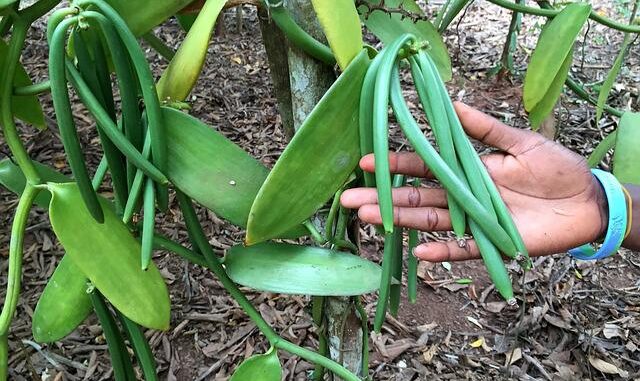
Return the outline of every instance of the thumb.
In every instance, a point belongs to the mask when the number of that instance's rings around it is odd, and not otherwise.
[[[508,126],[494,118],[478,110],[460,102],[455,102],[454,107],[462,125],[468,135],[480,141],[486,145],[494,147],[515,156],[523,152],[533,146],[541,143],[545,139],[541,135],[528,131]]]

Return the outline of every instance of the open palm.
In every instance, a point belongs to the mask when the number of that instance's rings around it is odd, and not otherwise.
[[[456,103],[456,110],[467,135],[501,151],[481,157],[510,211],[531,255],[544,255],[562,252],[585,243],[594,241],[606,231],[607,210],[604,192],[591,173],[585,160],[580,156],[539,134],[510,127],[483,113],[461,103]],[[427,231],[445,231],[452,229],[446,201],[446,193],[443,189],[403,187],[393,191],[395,225]],[[479,253],[474,241],[470,240],[466,247],[460,248],[456,242],[430,242],[419,245],[414,252],[417,257],[431,261],[452,261],[479,258]],[[361,220],[374,224],[381,223],[376,191],[372,188],[355,188],[344,192],[340,201],[345,207],[356,209]],[[414,153],[390,153],[390,167],[392,172],[431,179],[432,175],[421,159]],[[361,158],[360,165],[364,171],[374,172],[373,154]]]

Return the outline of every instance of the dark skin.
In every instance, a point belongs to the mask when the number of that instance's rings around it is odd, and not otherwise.
[[[593,242],[603,237],[607,227],[608,212],[605,194],[599,183],[592,175],[584,158],[537,133],[510,127],[487,115],[462,103],[455,103],[456,111],[465,130],[469,136],[500,151],[481,157],[511,214],[531,256],[538,256],[560,253],[589,242]],[[446,201],[446,193],[443,189],[403,187],[393,191],[395,225],[427,231],[448,231],[452,229]],[[470,239],[462,249],[455,241],[422,243],[413,251],[419,259],[435,262],[475,259],[480,257],[476,244]],[[377,191],[373,188],[356,188],[345,191],[340,200],[344,207],[358,210],[359,219],[372,224],[382,224],[377,199]],[[389,153],[391,172],[429,179],[433,177],[424,163],[415,153]],[[360,167],[365,171],[374,172],[374,159],[372,154],[361,158]],[[636,234],[625,241],[624,245],[631,249],[640,249],[640,240]],[[633,186],[626,186],[634,198],[640,198],[640,188]],[[636,221],[640,222],[639,215],[634,222],[634,231],[638,231]]]

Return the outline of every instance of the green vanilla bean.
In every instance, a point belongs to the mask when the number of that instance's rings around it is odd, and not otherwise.
[[[151,160],[159,170],[164,173],[167,165],[167,152],[166,135],[163,117],[153,75],[145,56],[136,38],[120,15],[107,2],[100,0],[79,0],[77,6],[93,5],[111,21],[121,39],[128,53],[140,85],[148,121],[148,127],[151,131],[152,147]],[[163,211],[168,208],[168,190],[161,181],[157,189],[157,195],[158,207]],[[94,11],[84,11],[81,13],[91,15]]]
[[[92,181],[92,186],[96,192],[98,190],[103,181],[108,169],[108,164],[105,157],[102,157],[101,161],[100,161],[93,178]]]
[[[373,59],[368,69],[363,82],[360,99],[359,112],[359,125],[360,153],[362,157],[373,152],[373,103],[375,88],[375,82],[378,71],[384,50]],[[364,171],[363,176],[365,187],[375,187],[375,174]]]
[[[125,205],[123,215],[123,221],[126,223],[130,222],[137,210],[139,206],[139,201],[142,192],[144,179],[145,179],[144,174],[141,170],[138,169],[132,182],[130,191],[129,196]],[[149,134],[147,130],[147,136],[145,140],[142,152],[143,157],[148,158],[151,150],[151,144]]]
[[[139,365],[144,375],[144,379],[147,381],[158,381],[158,377],[156,371],[156,363],[150,347],[141,327],[118,311],[116,311],[121,324],[126,332],[133,349]]]
[[[152,133],[152,156],[154,159],[154,163],[161,171],[165,169],[166,163],[166,144],[164,134],[164,125],[161,112],[154,79],[144,54],[135,37],[127,26],[126,23],[114,9],[109,4],[104,1],[98,0],[81,0],[77,2],[78,6],[94,5],[113,25],[125,46],[140,82],[149,122],[149,127]],[[81,13],[87,17],[99,17],[92,11],[84,11]]]
[[[24,235],[27,225],[29,213],[34,201],[40,190],[27,183],[18,203],[12,225],[9,249],[7,282],[6,289],[5,298],[0,315],[0,380],[6,380],[8,373],[8,335],[12,319],[16,310],[19,298],[21,288],[21,284]]]
[[[80,98],[87,107],[89,111],[96,119],[99,127],[103,129],[105,133],[125,156],[147,175],[155,181],[163,185],[168,183],[166,176],[156,167],[143,156],[126,138],[116,125],[109,117],[105,109],[101,106],[71,62],[67,62],[67,70],[70,76],[70,80],[72,84],[77,91]],[[151,142],[153,147],[153,138]]]
[[[373,104],[373,138],[375,162],[375,169],[376,185],[378,192],[378,201],[384,229],[387,234],[393,232],[393,206],[391,188],[391,176],[389,168],[388,127],[388,115],[390,82],[394,64],[401,49],[410,43],[415,42],[415,37],[410,34],[404,34],[390,44],[387,50],[383,53],[376,77]]]
[[[380,332],[385,319],[389,301],[389,295],[392,278],[392,265],[394,253],[396,248],[397,232],[393,232],[391,233],[386,233],[384,239],[384,247],[382,263],[382,273],[379,292],[374,321],[374,332]]]
[[[508,210],[486,168],[475,151],[466,135],[448,95],[443,82],[439,78],[434,77],[436,87],[438,88],[445,106],[446,111],[457,151],[460,157],[468,179],[472,189],[483,205],[492,205],[495,213],[500,224],[505,230],[512,240],[518,251],[516,258],[524,269],[530,269],[532,265],[524,242]],[[419,60],[426,65],[430,65],[433,73],[437,75],[435,64],[424,52],[419,52]],[[473,187],[476,182],[480,182],[482,186]]]
[[[96,221],[103,222],[104,216],[96,193],[93,189],[91,180],[84,160],[83,151],[79,141],[72,113],[68,92],[66,74],[65,75],[66,50],[65,46],[67,30],[72,26],[78,23],[78,17],[75,16],[60,22],[53,32],[50,40],[49,63],[49,73],[51,84],[51,94],[62,141],[66,152],[68,162],[81,193],[84,202],[87,208]]]
[[[416,152],[425,162],[438,181],[449,191],[450,196],[455,198],[463,208],[469,217],[475,220],[493,243],[507,256],[516,257],[517,251],[512,241],[504,229],[500,226],[489,222],[496,219],[491,217],[490,213],[476,198],[465,183],[456,176],[437,153],[423,134],[408,108],[400,91],[394,90],[391,94],[391,101],[396,118],[407,138],[414,148]]]
[[[151,179],[147,179],[145,184],[144,195],[144,207],[143,223],[141,243],[141,266],[143,270],[147,270],[151,261],[153,250],[153,240],[155,220],[155,195],[154,184]]]
[[[418,235],[418,231],[414,229],[410,229],[408,235],[409,240],[408,243],[408,250],[407,273],[407,291],[409,302],[413,304],[416,303],[417,297],[417,277],[418,261],[417,257],[412,253],[417,246],[419,241]]]
[[[466,182],[463,171],[458,160],[444,105],[437,92],[430,92],[426,89],[431,88],[425,80],[425,76],[418,63],[415,57],[410,57],[411,70],[415,86],[417,90],[421,103],[426,114],[436,139],[440,154],[445,162],[458,177],[464,182]],[[464,243],[464,236],[466,229],[466,220],[464,211],[455,199],[448,197],[447,201],[453,229],[459,244]],[[394,77],[398,77],[398,70],[396,67]]]
[[[391,268],[392,277],[394,278],[396,282],[391,282],[389,294],[389,311],[393,316],[397,316],[399,308],[400,302],[402,283],[403,257],[403,238],[404,228],[396,227],[394,231],[393,248]],[[405,176],[397,174],[394,177],[392,186],[398,188],[405,185]]]
[[[112,59],[118,83],[118,88],[121,98],[122,115],[121,122],[122,128],[127,138],[136,149],[140,150],[143,144],[142,118],[138,103],[139,84],[126,50],[122,42],[113,25],[102,14],[95,12],[84,12],[83,15],[88,21],[96,23],[100,28],[104,37],[104,41]],[[128,163],[127,168],[127,176],[130,187],[136,172],[136,168],[132,163]],[[105,82],[104,88],[109,87],[108,93],[111,94],[110,83],[110,78],[104,78],[109,80],[108,86]],[[102,59],[97,61],[102,62]]]
[[[92,31],[83,31],[79,28],[75,28],[73,32],[73,45],[75,50],[77,67],[80,73],[87,84],[91,92],[95,95],[98,102],[107,110],[113,110],[113,103],[109,104],[108,100],[104,96],[101,85],[96,72],[96,63],[91,56],[90,47],[86,45],[84,35]],[[124,157],[107,137],[101,129],[98,129],[99,136],[102,144],[104,155],[107,161],[111,175],[115,196],[116,211],[120,212],[124,206],[128,195],[128,188],[126,174]],[[115,112],[109,112],[111,119],[115,121]],[[94,51],[98,49],[91,49]]]
[[[89,286],[91,289],[88,293],[101,326],[103,330],[103,334],[106,340],[112,365],[114,371],[113,376],[116,381],[122,381],[135,380],[133,366],[120,331],[118,326],[103,297],[95,287]]]

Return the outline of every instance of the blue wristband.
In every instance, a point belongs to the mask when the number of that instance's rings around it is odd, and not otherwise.
[[[593,175],[598,179],[604,190],[607,198],[609,211],[608,226],[604,241],[599,249],[596,251],[590,243],[570,250],[569,254],[578,259],[585,260],[593,260],[605,258],[616,253],[623,241],[627,225],[627,208],[626,199],[622,189],[622,185],[618,181],[611,173],[596,169],[591,169]]]

